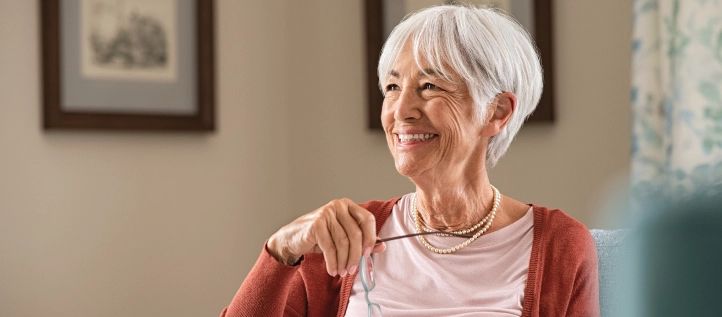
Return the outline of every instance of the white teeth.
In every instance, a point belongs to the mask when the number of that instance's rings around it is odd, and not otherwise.
[[[403,142],[412,141],[424,141],[429,139],[435,136],[435,134],[398,134],[398,136],[399,140]]]

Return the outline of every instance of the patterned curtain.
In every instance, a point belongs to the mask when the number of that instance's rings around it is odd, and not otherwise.
[[[632,84],[633,129],[632,168],[632,196],[644,200],[665,197],[674,199],[722,194],[722,0],[634,0]]]

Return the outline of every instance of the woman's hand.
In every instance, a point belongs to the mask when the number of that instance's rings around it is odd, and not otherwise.
[[[350,200],[345,199],[333,200],[324,206],[293,221],[271,236],[267,244],[267,250],[279,261],[288,265],[292,265],[297,262],[302,255],[308,253],[323,253],[326,263],[327,272],[332,276],[338,275],[343,276],[354,273],[362,254],[368,255],[373,252],[381,252],[385,247],[384,243],[375,247],[376,236],[375,217],[367,210],[361,207]]]

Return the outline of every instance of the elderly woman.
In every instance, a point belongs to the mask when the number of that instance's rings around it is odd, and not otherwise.
[[[416,186],[416,192],[388,201],[371,201],[359,205],[348,199],[335,200],[291,222],[269,238],[260,257],[223,316],[373,316],[383,314],[387,316],[599,316],[597,258],[594,244],[587,228],[560,211],[523,203],[504,195],[490,183],[487,172],[505,152],[525,119],[535,108],[542,90],[542,72],[537,53],[527,33],[514,20],[492,9],[460,6],[437,6],[420,11],[406,18],[391,34],[380,57],[378,73],[384,97],[382,120],[387,142],[399,173],[409,178]],[[385,238],[409,235],[416,236],[384,242]]]

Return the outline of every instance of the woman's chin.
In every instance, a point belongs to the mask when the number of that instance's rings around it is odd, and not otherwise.
[[[417,177],[421,175],[424,169],[420,168],[418,165],[414,164],[399,164],[397,161],[396,167],[397,171],[399,174],[408,178],[412,178]]]

